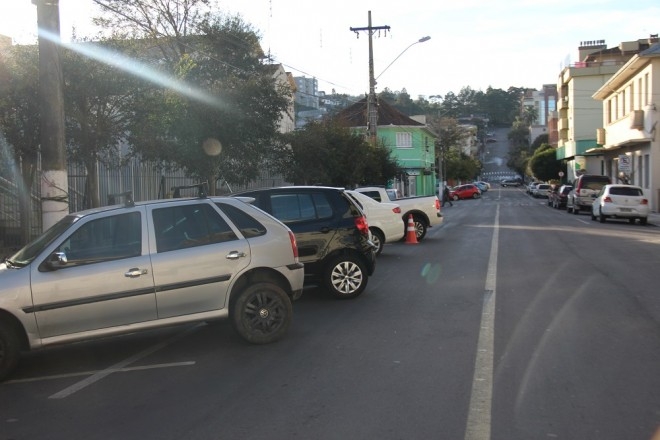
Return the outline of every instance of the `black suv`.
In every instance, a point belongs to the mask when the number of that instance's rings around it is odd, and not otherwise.
[[[366,218],[363,212],[341,188],[308,186],[289,186],[245,191],[232,196],[254,198],[253,204],[269,213],[287,225],[293,232],[296,238],[300,260],[305,266],[305,278],[307,282],[319,283],[337,298],[354,298],[361,294],[367,286],[368,276],[373,274],[375,267],[375,246],[369,239],[369,230]]]

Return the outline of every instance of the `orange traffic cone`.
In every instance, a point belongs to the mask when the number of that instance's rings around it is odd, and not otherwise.
[[[406,241],[404,242],[407,244],[418,244],[418,242],[416,236],[416,231],[412,214],[410,214],[409,217],[407,225]]]

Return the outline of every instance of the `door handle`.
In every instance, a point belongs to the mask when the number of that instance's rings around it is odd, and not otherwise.
[[[231,260],[235,260],[241,258],[246,257],[246,253],[237,251],[231,251],[231,252],[227,254],[226,258]]]
[[[148,273],[147,269],[131,268],[123,275],[126,277],[132,278],[136,278],[142,275],[146,275]]]

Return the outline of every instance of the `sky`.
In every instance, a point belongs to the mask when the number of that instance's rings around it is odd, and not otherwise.
[[[562,67],[577,61],[577,50],[581,41],[604,40],[608,47],[616,47],[620,42],[638,40],[660,32],[660,2],[656,0],[617,1],[601,0],[463,0],[458,1],[418,0],[401,1],[387,0],[218,0],[220,13],[238,15],[260,33],[263,50],[294,75],[318,79],[319,91],[343,93],[358,97],[369,92],[369,34],[366,30],[355,32],[350,29],[368,27],[370,13],[372,27],[390,27],[389,31],[372,31],[374,74],[377,78],[376,93],[388,89],[395,92],[406,90],[412,98],[442,96],[449,92],[458,93],[465,87],[485,91],[489,87],[506,90],[510,87],[540,88],[545,84],[555,84]],[[15,43],[28,44],[36,41],[36,9],[31,0],[2,0],[0,7],[0,34],[12,37]],[[96,11],[91,0],[60,0],[61,39],[67,41],[74,26],[78,35],[95,34],[90,18]],[[427,35],[430,39],[422,43],[417,42]]]

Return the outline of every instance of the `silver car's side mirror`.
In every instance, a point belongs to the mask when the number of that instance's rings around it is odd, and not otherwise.
[[[68,259],[65,252],[54,252],[50,257],[47,262],[49,267],[54,270],[64,267],[68,264]]]

